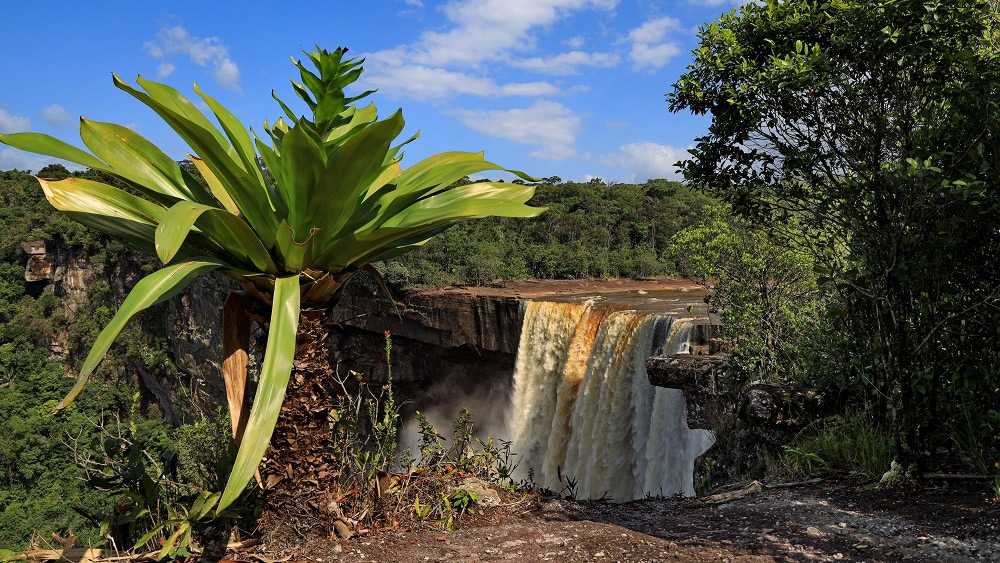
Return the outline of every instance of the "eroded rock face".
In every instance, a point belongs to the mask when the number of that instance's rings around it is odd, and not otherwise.
[[[199,393],[203,393],[223,404],[225,396],[225,386],[221,373],[222,351],[222,309],[228,294],[239,289],[236,283],[215,272],[198,277],[186,290],[168,302],[165,325],[174,362],[180,370],[192,377]]]
[[[717,443],[695,463],[695,481],[703,490],[742,478],[762,476],[769,458],[775,457],[782,446],[807,424],[832,409],[825,392],[817,389],[742,380],[729,369],[727,356],[723,354],[696,356],[681,354],[655,357],[647,360],[647,370],[651,384],[684,390],[687,406],[688,427],[713,430]],[[724,345],[712,344],[718,349]]]
[[[717,378],[725,372],[728,360],[728,356],[720,355],[673,354],[654,357],[647,360],[647,372],[651,385],[693,392],[705,389],[713,389],[716,385]],[[692,349],[696,347],[699,345],[692,345]]]
[[[42,291],[50,292],[64,299],[64,307],[68,320],[72,321],[79,310],[87,302],[89,285],[99,277],[100,272],[85,254],[71,251],[58,245],[48,249],[44,240],[33,240],[22,243],[22,248],[27,256],[24,280],[30,284],[43,284]]]
[[[444,403],[461,403],[470,408],[479,421],[498,416],[508,402],[520,332],[521,302],[518,298],[464,294],[426,295],[420,293],[406,296],[394,308],[389,301],[364,288],[349,288],[326,322],[332,364],[342,373],[352,369],[367,379],[382,382],[388,373],[384,351],[386,330],[390,331],[392,340],[392,377],[397,396],[406,398],[403,415]],[[455,413],[446,413],[443,418],[453,417]]]

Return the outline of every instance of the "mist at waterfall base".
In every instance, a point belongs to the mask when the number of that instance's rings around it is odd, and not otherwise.
[[[603,498],[624,501],[651,496],[694,495],[693,474],[695,460],[715,442],[710,431],[688,429],[683,391],[651,386],[644,367],[647,357],[665,353],[687,353],[693,324],[662,313],[642,313],[590,300],[582,302],[526,301],[513,380],[469,383],[475,379],[437,381],[428,391],[430,406],[420,409],[449,444],[455,419],[464,406],[473,414],[477,436],[512,440],[511,451],[519,456],[515,479],[532,478],[535,484],[557,492],[566,490],[571,482],[576,499]],[[401,436],[401,446],[416,452],[420,437],[415,419],[406,421]]]

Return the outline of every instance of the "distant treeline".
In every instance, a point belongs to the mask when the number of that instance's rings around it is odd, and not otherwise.
[[[377,266],[395,286],[436,286],[452,284],[493,284],[507,280],[529,278],[563,279],[621,277],[638,278],[678,274],[670,246],[671,239],[677,232],[705,223],[712,199],[690,190],[676,181],[651,180],[643,184],[617,184],[595,179],[585,183],[565,182],[554,176],[539,185],[531,204],[549,207],[545,214],[533,220],[493,218],[465,223],[440,234],[419,250]]]

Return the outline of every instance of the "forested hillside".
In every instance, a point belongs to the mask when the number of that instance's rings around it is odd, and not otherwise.
[[[128,470],[142,469],[135,455],[144,451],[156,457],[179,448],[168,448],[168,437],[179,432],[165,423],[153,396],[140,385],[139,369],[172,379],[180,376],[168,355],[162,315],[154,312],[131,326],[75,403],[57,416],[51,410],[73,385],[72,375],[101,327],[110,319],[136,273],[156,266],[119,244],[68,219],[48,205],[34,177],[22,171],[0,172],[0,316],[0,458],[0,548],[23,549],[33,539],[42,546],[54,543],[51,533],[75,534],[82,546],[96,542],[97,527],[88,517],[99,519],[114,507],[114,497],[106,489],[124,485],[120,478]],[[39,281],[26,282],[26,254],[21,245],[27,241],[44,241],[51,268]],[[89,283],[78,296],[56,279],[66,275],[68,265]],[[59,178],[69,174],[61,165],[40,170],[39,175]],[[101,488],[85,481],[81,465],[91,468],[91,476],[107,480]],[[110,459],[118,465],[101,468]],[[198,420],[191,412],[187,419]]]
[[[560,279],[623,277],[637,278],[678,274],[676,262],[670,251],[670,239],[677,233],[707,220],[707,207],[713,200],[688,189],[678,182],[652,180],[643,184],[614,184],[595,179],[585,183],[561,182],[559,178],[549,178],[537,188],[532,204],[549,207],[545,214],[531,221],[493,218],[462,224],[435,237],[421,249],[380,266],[389,280],[403,286],[434,286],[452,284],[490,284],[512,279],[535,278]]]

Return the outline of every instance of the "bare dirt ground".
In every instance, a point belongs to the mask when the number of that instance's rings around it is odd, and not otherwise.
[[[1000,506],[985,481],[961,482],[956,486],[928,486],[916,491],[887,493],[868,489],[855,482],[843,481],[770,489],[727,502],[713,503],[691,499],[649,499],[621,504],[598,501],[574,501],[546,498],[488,510],[463,519],[458,530],[447,532],[431,527],[379,531],[343,541],[314,541],[288,554],[292,560],[405,562],[438,561],[592,561],[627,562],[682,561],[779,562],[822,561],[1000,561]],[[233,559],[245,559],[247,554],[234,554]]]

